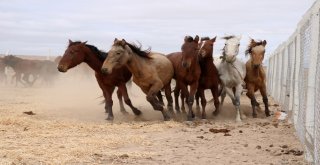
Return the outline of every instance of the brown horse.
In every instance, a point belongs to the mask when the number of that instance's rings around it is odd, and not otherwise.
[[[215,108],[214,115],[218,114],[220,109],[219,107],[220,103],[219,98],[219,93],[218,89],[219,85],[219,76],[218,71],[216,67],[213,62],[213,50],[214,42],[216,41],[216,37],[215,37],[211,39],[208,37],[204,37],[206,38],[202,38],[200,43],[199,44],[200,49],[199,52],[199,63],[201,68],[201,72],[196,98],[197,109],[200,109],[199,104],[199,97],[201,98],[202,112],[202,118],[205,119],[206,117],[205,109],[206,105],[206,100],[204,92],[205,89],[210,89],[213,97],[214,98],[214,102]]]
[[[0,84],[2,82],[6,83],[7,77],[6,78],[5,68],[6,66],[4,62],[2,57],[0,57]]]
[[[168,102],[168,110],[172,112],[172,100],[170,83],[174,73],[172,64],[163,54],[151,52],[149,50],[145,51],[142,51],[141,48],[135,45],[127,43],[124,39],[120,40],[116,38],[103,65],[101,69],[103,73],[109,74],[113,74],[116,68],[126,66],[130,71],[133,75],[133,80],[142,90],[147,96],[146,97],[147,101],[151,104],[154,110],[161,111],[165,120],[169,120],[170,118],[168,114],[164,111],[163,104],[157,99],[156,95],[159,94],[160,90],[163,89],[165,90],[165,94]]]
[[[112,74],[105,75],[101,73],[101,67],[105,58],[106,58],[107,54],[99,50],[94,46],[86,44],[86,42],[73,42],[69,39],[69,45],[59,63],[58,68],[59,72],[65,72],[69,69],[74,67],[83,62],[88,64],[95,72],[95,76],[97,80],[99,87],[102,89],[105,100],[105,110],[108,114],[107,120],[113,120],[114,116],[113,115],[112,107],[113,103],[112,96],[115,87],[118,87],[118,91],[117,93],[120,105],[121,112],[126,113],[123,103],[122,98],[123,96],[125,102],[132,110],[135,115],[140,115],[142,112],[133,106],[127,92],[126,84],[130,79],[132,75],[126,67],[121,67],[117,69],[116,68]]]
[[[199,51],[198,46],[199,36],[197,36],[193,39],[191,36],[187,36],[184,38],[184,42],[181,48],[182,52],[171,53],[167,56],[172,63],[174,67],[174,78],[176,81],[176,87],[174,92],[175,98],[175,108],[179,113],[180,109],[178,99],[179,94],[180,90],[182,91],[181,96],[183,97],[187,97],[187,102],[189,111],[188,112],[187,119],[191,121],[194,116],[194,114],[192,110],[192,106],[194,101],[194,97],[198,87],[198,83],[201,73],[201,69],[199,65],[198,56]],[[190,87],[190,93],[188,90],[188,84]],[[182,103],[183,105],[184,98],[182,98]]]
[[[253,117],[255,118],[257,117],[256,106],[260,106],[256,100],[254,93],[258,90],[260,90],[260,92],[263,98],[263,101],[265,105],[265,112],[266,116],[270,116],[270,114],[268,106],[268,101],[266,89],[266,82],[265,84],[266,79],[265,72],[262,65],[262,62],[264,58],[265,51],[265,47],[267,43],[266,40],[261,41],[257,42],[255,40],[251,39],[251,41],[246,51],[246,55],[250,54],[250,59],[247,61],[246,66],[246,75],[244,80],[246,84],[247,92],[247,96],[251,99],[251,103],[253,112]]]
[[[3,61],[6,66],[10,66],[15,72],[16,84],[17,87],[18,83],[20,83],[25,86],[32,86],[37,79],[39,74],[40,70],[38,63],[38,60],[34,60],[24,59],[11,55],[10,55],[3,57]],[[29,78],[31,74],[33,76],[33,80],[31,81]]]

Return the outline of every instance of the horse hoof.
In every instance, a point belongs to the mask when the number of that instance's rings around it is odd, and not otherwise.
[[[202,115],[202,119],[206,119],[206,115]]]
[[[168,111],[173,111],[173,106],[172,105],[168,105],[167,107]]]
[[[134,112],[133,113],[137,116],[141,115],[142,113],[140,110],[136,109],[132,111]]]
[[[238,123],[241,123],[243,121],[240,119],[236,119],[237,124]]]
[[[188,116],[187,119],[187,121],[193,121],[193,117],[192,116]]]
[[[108,116],[106,120],[109,121],[113,121],[114,119],[114,117],[112,116]]]
[[[253,114],[253,116],[252,114],[253,118],[257,118],[257,114]]]

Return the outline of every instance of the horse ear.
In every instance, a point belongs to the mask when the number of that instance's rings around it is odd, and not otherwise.
[[[126,44],[126,43],[125,39],[123,39],[122,38],[121,43],[124,47]]]
[[[250,38],[250,43],[255,43],[254,39]]]
[[[267,41],[265,40],[263,40],[262,44],[264,47],[267,43]]]
[[[197,34],[196,37],[195,36],[194,41],[198,43],[199,41],[199,36]]]
[[[217,37],[216,35],[215,37],[210,40],[213,42],[215,42]]]
[[[69,44],[72,44],[73,43],[72,40],[69,39]]]
[[[189,36],[185,36],[184,41],[185,42],[187,42],[189,38]]]

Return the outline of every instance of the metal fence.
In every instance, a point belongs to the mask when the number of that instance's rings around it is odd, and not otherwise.
[[[293,122],[299,139],[304,146],[306,159],[313,164],[320,165],[320,39],[320,31],[319,27],[320,23],[320,1],[318,0],[313,5],[305,14],[299,23],[295,31],[288,40],[280,45],[270,57],[268,60],[267,79],[268,92],[283,108],[289,115],[289,119]]]

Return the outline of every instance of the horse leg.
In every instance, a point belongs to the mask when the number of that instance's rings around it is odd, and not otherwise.
[[[254,95],[254,85],[247,83],[247,90],[248,90],[246,94],[249,99],[251,100],[252,112],[253,112],[252,114],[253,118],[257,118],[257,112],[256,108],[257,104],[255,103],[257,103],[256,99]]]
[[[185,105],[186,99],[185,99],[187,94],[184,94],[181,89],[181,97],[180,95],[181,103],[181,109],[183,113],[186,113],[185,109]]]
[[[180,89],[177,85],[174,90],[174,94],[175,104],[175,110],[179,113],[180,113],[179,98]]]
[[[190,121],[196,116],[193,113],[192,108],[194,101],[194,97],[198,87],[198,81],[194,82],[194,83],[190,85],[190,92],[188,96],[188,110],[189,108],[188,115],[188,120]]]
[[[211,92],[214,100],[215,110],[213,113],[216,117],[220,112],[220,103],[219,98],[218,94],[219,96],[218,90],[218,86],[213,86],[215,87],[211,88]]]
[[[200,96],[198,90],[195,95],[196,105],[197,112],[198,111],[200,111],[199,100]]]
[[[171,94],[171,85],[170,85],[171,83],[170,82],[164,86],[166,98],[168,103],[167,105],[167,109],[172,113],[173,113],[173,100]]]
[[[206,119],[206,114],[205,110],[207,101],[206,100],[204,92],[204,89],[198,89],[198,91],[197,92],[201,99],[202,111],[202,116],[201,114],[202,118],[202,119]]]
[[[165,112],[163,107],[160,102],[156,97],[155,95],[162,89],[163,85],[160,79],[159,81],[155,82],[151,87],[148,92],[146,98],[149,103],[153,106],[154,110],[157,110],[162,112],[165,122],[166,121],[170,119],[169,115]]]
[[[221,108],[224,102],[224,100],[226,96],[226,91],[224,86],[221,90],[221,95],[220,93],[221,98],[221,102],[220,106]]]
[[[236,106],[237,108],[237,112],[240,114],[241,120],[247,119],[246,118],[245,114],[241,111],[240,106],[240,101],[241,93],[243,89],[243,88],[242,84],[240,84],[236,87],[235,94],[235,99],[237,106]]]
[[[159,101],[162,105],[163,107],[164,105],[164,103],[163,98],[160,90],[157,94],[157,97]]]
[[[234,106],[235,106],[236,112],[236,122],[241,122],[240,111],[240,100],[237,100],[236,96],[235,96],[232,88],[225,88],[225,90],[228,95],[231,99]]]
[[[265,113],[267,117],[270,116],[270,113],[268,105],[268,99],[266,90],[266,86],[267,85],[263,84],[261,90],[260,88],[260,92],[263,98],[263,100],[265,107]]]
[[[106,100],[105,109],[107,113],[108,111],[108,116],[106,120],[112,121],[114,118],[112,107],[113,105],[112,94],[114,90],[114,86],[113,88],[108,88],[105,93],[106,93],[106,97],[105,100],[106,98],[105,102]]]
[[[120,91],[120,87],[118,87],[117,94],[117,95],[119,102],[120,108],[120,112],[124,114],[128,114],[128,113],[125,109],[122,97],[123,97],[122,94],[121,89]]]
[[[137,108],[133,106],[131,101],[128,95],[127,89],[125,84],[123,84],[119,86],[118,89],[119,90],[120,90],[124,98],[125,103],[130,107],[135,115],[140,115],[141,113],[141,111],[137,109]]]

